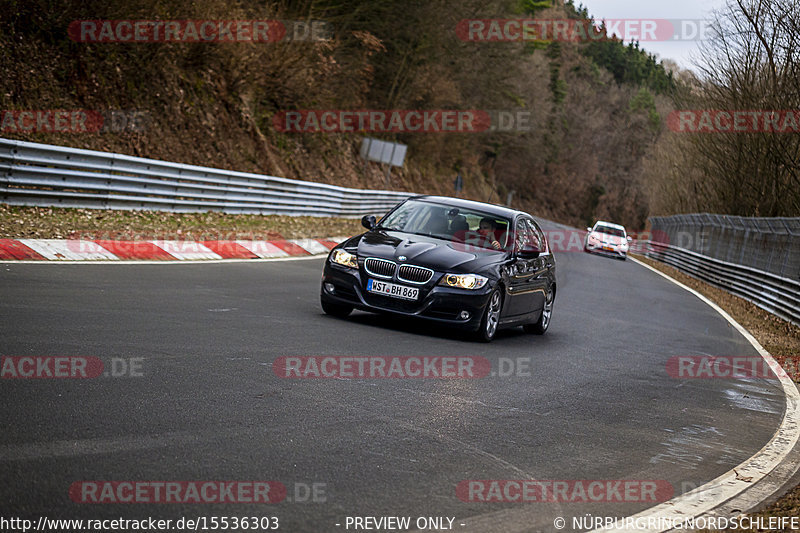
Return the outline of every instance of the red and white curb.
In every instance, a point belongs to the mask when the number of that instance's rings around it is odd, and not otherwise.
[[[326,254],[346,237],[334,237],[322,239],[305,239],[262,241],[245,240],[221,241],[158,240],[146,241],[89,240],[29,239],[0,239],[0,261],[172,261],[265,259],[310,256]]]

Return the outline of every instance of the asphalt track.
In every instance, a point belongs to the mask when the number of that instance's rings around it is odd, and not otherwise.
[[[543,337],[526,335],[519,329],[500,332],[492,345],[476,344],[454,332],[416,322],[357,312],[344,321],[323,315],[317,301],[322,260],[201,264],[0,264],[0,356],[85,355],[103,358],[140,358],[143,376],[78,380],[0,380],[0,515],[6,517],[119,518],[225,516],[278,516],[282,531],[344,531],[346,516],[453,516],[456,531],[475,531],[458,522],[505,509],[526,508],[527,531],[554,531],[553,518],[586,515],[626,516],[650,507],[653,503],[464,503],[455,495],[458,482],[474,479],[599,480],[667,480],[680,495],[731,469],[760,449],[775,432],[785,405],[776,380],[674,379],[665,372],[668,358],[683,355],[758,355],[749,343],[712,309],[687,292],[637,264],[578,253],[557,254],[558,293],[551,330]],[[312,355],[479,355],[492,361],[525,358],[530,374],[469,380],[414,379],[286,380],[274,375],[271,364],[277,357]],[[67,495],[71,483],[83,480],[278,480],[290,490],[287,500],[274,505],[234,504],[75,504]],[[315,483],[326,492],[315,502],[294,502],[294,489]]]

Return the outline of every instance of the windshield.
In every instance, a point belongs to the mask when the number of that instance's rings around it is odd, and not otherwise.
[[[600,233],[612,236],[624,238],[625,234],[624,230],[618,228],[614,228],[606,226],[599,225],[595,227],[594,231]]]
[[[377,227],[387,230],[399,231],[432,237],[452,242],[490,250],[498,250],[505,249],[509,241],[509,220],[481,211],[416,200],[409,200],[385,217]]]

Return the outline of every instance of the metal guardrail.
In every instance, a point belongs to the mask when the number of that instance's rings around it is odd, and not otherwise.
[[[694,277],[734,294],[795,325],[800,326],[800,282],[747,266],[724,261],[683,248],[654,241],[638,241],[632,251],[643,253],[648,257],[672,266]]]
[[[679,247],[729,263],[747,266],[794,280],[800,280],[800,218],[787,218],[747,217],[711,214],[704,213],[675,215],[667,217],[653,217],[649,218],[653,232],[653,240]]]
[[[367,214],[382,214],[412,193],[356,189],[270,176],[175,163],[103,152],[26,142],[0,138],[0,202],[15,205],[109,209],[145,209],[178,212],[220,211],[227,213],[355,217]]]

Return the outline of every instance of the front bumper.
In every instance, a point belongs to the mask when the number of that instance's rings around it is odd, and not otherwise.
[[[610,257],[621,258],[626,258],[628,251],[628,247],[616,246],[610,246],[599,243],[598,244],[586,243],[585,250],[587,252]]]
[[[481,289],[475,291],[441,286],[437,285],[443,274],[437,272],[430,281],[424,285],[412,285],[395,280],[379,280],[402,285],[413,286],[421,290],[417,301],[408,301],[367,292],[365,286],[369,275],[363,271],[339,266],[326,261],[321,286],[321,300],[328,303],[353,306],[358,309],[374,312],[387,313],[428,320],[463,329],[475,330],[479,327],[483,312],[493,287],[491,280]],[[470,313],[468,318],[460,318],[462,312]]]

